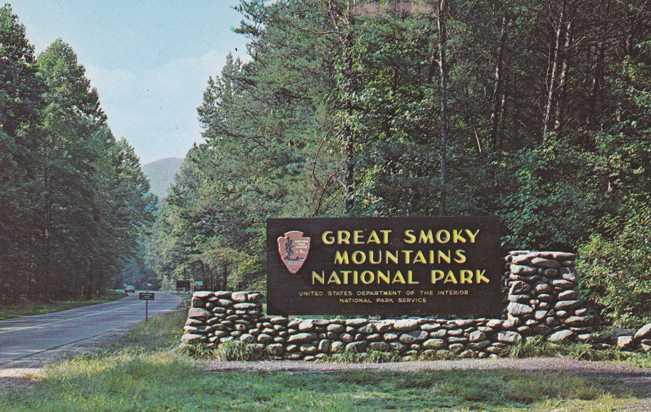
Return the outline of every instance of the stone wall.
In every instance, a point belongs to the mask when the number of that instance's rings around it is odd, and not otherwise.
[[[399,352],[403,360],[409,360],[419,356],[477,358],[495,357],[505,354],[510,346],[529,336],[541,335],[554,342],[575,341],[591,341],[593,320],[579,298],[574,267],[575,254],[560,252],[513,251],[506,258],[506,269],[504,285],[507,289],[505,315],[503,319],[461,319],[415,318],[371,320],[365,318],[351,319],[295,319],[279,316],[267,316],[262,313],[262,294],[254,292],[194,292],[182,341],[184,345],[196,344],[214,348],[225,342],[236,340],[253,345],[255,349],[267,353],[272,359],[311,360],[346,351],[361,353],[370,351]]]

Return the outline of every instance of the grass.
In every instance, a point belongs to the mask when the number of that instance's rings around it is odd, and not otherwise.
[[[612,410],[634,400],[634,396],[612,382],[586,379],[570,375],[511,371],[440,371],[404,373],[386,372],[288,373],[204,372],[202,363],[174,349],[179,340],[184,313],[181,311],[156,317],[146,324],[141,324],[116,345],[101,353],[79,357],[47,367],[43,380],[29,388],[0,395],[0,411],[130,411],[289,410],[312,410],[369,411],[395,409],[408,410],[531,410]],[[240,348],[233,344],[233,356],[241,356]]]
[[[589,344],[575,343],[571,343],[557,344],[546,341],[543,337],[531,337],[510,348],[510,356],[518,358],[558,356],[587,361],[608,361],[630,365],[645,368],[651,368],[651,353],[629,352],[616,349],[593,349]]]
[[[61,311],[78,307],[108,302],[125,297],[124,294],[113,291],[109,291],[101,297],[92,299],[78,300],[68,300],[56,301],[45,303],[26,303],[14,305],[0,305],[0,320],[4,320],[21,316],[38,315]]]

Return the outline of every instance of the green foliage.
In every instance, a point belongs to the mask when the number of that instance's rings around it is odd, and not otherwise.
[[[198,114],[206,141],[190,150],[168,200],[160,212],[148,250],[148,261],[166,285],[180,278],[202,279],[211,288],[264,288],[264,221],[270,217],[436,215],[441,208],[441,192],[446,188],[449,215],[499,215],[504,221],[503,247],[575,250],[594,235],[605,236],[603,219],[626,220],[621,201],[625,196],[651,192],[649,169],[649,45],[638,22],[635,30],[613,29],[606,21],[628,21],[643,9],[637,0],[620,9],[600,7],[572,15],[571,53],[561,53],[553,97],[549,108],[549,69],[554,53],[556,31],[544,22],[558,20],[560,8],[557,3],[528,1],[495,5],[464,1],[449,1],[448,38],[450,136],[448,146],[448,183],[441,187],[440,156],[438,30],[429,13],[397,12],[383,3],[376,13],[348,14],[347,1],[284,0],[273,2],[243,1],[235,8],[243,17],[237,32],[247,36],[250,59],[242,61],[229,55],[221,72],[209,79]],[[548,135],[541,136],[546,108],[551,114]],[[604,46],[619,38],[622,49]]]
[[[22,27],[8,4],[0,8],[0,205],[0,304],[24,300],[46,300],[97,296],[111,285],[125,263],[136,251],[138,238],[145,224],[153,219],[154,198],[148,194],[149,187],[134,151],[124,140],[116,140],[109,129],[97,95],[71,47],[61,40],[56,40],[36,59]]]
[[[604,202],[598,188],[598,183],[592,175],[588,155],[579,147],[552,135],[541,145],[532,149],[523,149],[515,153],[506,161],[505,175],[512,179],[511,184],[505,187],[507,193],[501,198],[499,214],[502,218],[506,228],[504,239],[508,248],[520,249],[565,250],[576,250],[577,242],[586,238],[594,228],[595,219],[603,213]]]
[[[651,278],[649,270],[651,264],[651,197],[647,196],[629,196],[626,200],[621,212],[615,218],[606,221],[605,234],[594,234],[579,250],[579,258],[577,265],[580,275],[580,286],[590,299],[600,307],[602,317],[618,326],[631,327],[639,326],[651,320]]]

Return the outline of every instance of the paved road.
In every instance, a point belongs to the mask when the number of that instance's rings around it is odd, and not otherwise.
[[[91,351],[94,347],[111,340],[125,333],[145,318],[145,301],[139,301],[137,294],[113,302],[77,308],[43,315],[29,316],[0,321],[0,369],[6,368],[39,367],[46,363],[69,354]],[[156,292],[155,300],[149,302],[149,314],[153,315],[171,311],[178,307],[181,301],[180,297],[168,293]]]

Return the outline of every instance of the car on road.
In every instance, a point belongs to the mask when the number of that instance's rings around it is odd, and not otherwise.
[[[127,285],[126,284],[125,291],[127,294],[131,293],[135,293],[135,287],[132,285]]]

